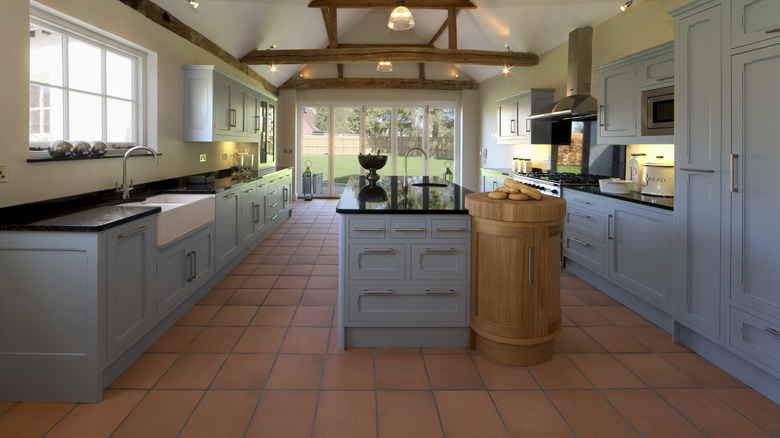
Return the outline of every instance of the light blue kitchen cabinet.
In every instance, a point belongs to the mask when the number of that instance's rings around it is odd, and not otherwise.
[[[250,182],[243,185],[239,190],[239,240],[241,245],[245,245],[255,237],[255,227],[258,216],[257,213],[257,191],[256,182]]]
[[[272,221],[276,220],[281,212],[285,209],[284,204],[284,190],[282,179],[278,176],[274,176],[269,182],[269,186],[268,191],[265,197],[265,207],[267,220]]]
[[[721,266],[722,245],[721,230],[721,199],[723,190],[722,149],[722,53],[723,49],[721,41],[722,6],[710,3],[701,8],[690,11],[676,21],[676,51],[677,63],[675,99],[675,206],[674,227],[675,237],[673,257],[675,270],[674,283],[675,306],[674,318],[702,335],[718,343],[724,340],[721,313],[721,296],[723,277]]]
[[[396,284],[377,286],[369,282],[350,285],[346,300],[348,304],[346,315],[352,325],[357,326],[365,325],[370,326],[382,325],[405,326],[418,326],[423,325],[427,327],[444,326],[454,324],[462,324],[468,321],[468,287],[462,282],[432,286]]]
[[[509,177],[489,170],[481,169],[481,191],[486,192],[490,191],[494,191],[498,188],[504,185],[502,180]]]
[[[146,219],[113,230],[107,234],[106,239],[106,361],[110,362],[141,336],[154,323],[155,315],[154,285],[156,234],[152,219]]]
[[[160,317],[168,313],[193,293],[215,273],[214,223],[211,223],[172,242],[164,247],[158,249],[157,260],[155,296],[156,310],[156,315]]]
[[[216,259],[217,270],[219,269],[232,259],[239,251],[241,241],[239,233],[239,213],[240,209],[239,196],[239,191],[240,187],[216,194],[215,201],[216,210],[215,217]]]
[[[434,243],[430,242],[423,244],[411,244],[410,253],[410,278],[414,280],[439,280],[464,281],[468,278],[470,255],[467,251],[469,245],[462,243]]]
[[[637,68],[636,63],[614,67],[598,72],[598,99],[599,107],[597,116],[599,128],[598,133],[598,143],[603,144],[611,144],[621,141],[618,139],[635,137],[637,134],[639,103]]]
[[[527,117],[554,103],[554,89],[530,89],[500,100],[497,103],[498,134],[497,139],[497,144],[538,144],[550,142],[551,128],[549,122],[529,120]]]
[[[268,228],[268,218],[266,215],[265,206],[267,190],[266,185],[262,179],[257,181],[257,188],[255,198],[252,206],[253,212],[253,231],[256,236],[258,236],[265,232],[265,229]]]
[[[282,211],[291,207],[293,200],[292,175],[292,170],[283,171],[281,183],[282,188],[283,200]]]
[[[731,39],[732,47],[735,48],[758,42],[780,37],[780,0],[731,0]]]

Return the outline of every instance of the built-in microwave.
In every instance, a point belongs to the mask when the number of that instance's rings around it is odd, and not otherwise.
[[[663,135],[673,135],[674,131],[674,86],[667,87],[641,92],[641,101],[642,105],[641,110],[642,119],[641,132],[642,136]]]

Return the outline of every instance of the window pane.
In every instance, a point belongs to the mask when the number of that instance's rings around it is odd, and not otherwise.
[[[61,89],[30,85],[30,114],[29,139],[31,142],[38,141],[51,141],[59,139],[63,139],[63,94]]]
[[[69,92],[69,113],[70,119],[68,140],[74,141],[79,140],[88,141],[101,140],[102,136],[101,97],[75,92]]]
[[[133,142],[133,106],[131,102],[123,101],[112,99],[107,99],[107,141],[112,143],[119,142],[125,143],[128,142]]]
[[[398,146],[398,160],[404,160],[406,152],[411,149],[417,147],[422,147],[424,108],[398,108],[397,112]],[[421,152],[413,152],[411,155],[418,158],[408,160],[408,167],[407,171],[409,176],[421,175],[425,175],[422,156]],[[404,165],[404,161],[401,161],[400,165]]]
[[[327,184],[329,175],[328,170],[328,141],[329,107],[306,107],[302,109],[301,118],[301,162],[304,166],[307,165],[307,160],[311,162],[310,169],[314,175],[321,174],[324,187],[314,187],[314,194],[328,194]]]
[[[334,187],[333,195],[341,195],[348,179],[350,175],[359,174],[361,168],[358,161],[357,156],[360,151],[360,131],[361,109],[356,107],[340,108],[336,107],[334,111],[334,173],[333,177]]]
[[[447,108],[431,108],[429,112],[429,137],[428,141],[429,163],[430,175],[444,177],[445,167],[449,167],[450,171],[454,173],[454,140],[455,110]]]
[[[366,110],[366,152],[390,154],[391,150],[391,136],[392,114],[392,108],[367,107]],[[390,163],[385,166],[390,168]]]
[[[68,45],[69,54],[68,59],[68,78],[70,88],[97,93],[100,93],[102,88],[101,79],[102,64],[101,59],[101,50],[97,47],[70,38]]]
[[[31,23],[30,28],[30,80],[59,86],[63,84],[62,57],[62,37],[61,35],[35,25]]]
[[[106,52],[106,67],[107,95],[131,100],[133,92],[132,88],[133,80],[133,62],[130,58],[111,52]]]

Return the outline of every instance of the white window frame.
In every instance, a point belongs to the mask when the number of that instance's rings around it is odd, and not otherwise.
[[[72,38],[96,46],[101,50],[102,62],[102,88],[100,93],[93,93],[101,98],[102,104],[101,137],[108,143],[109,148],[124,149],[138,145],[146,145],[156,150],[156,113],[154,109],[156,84],[156,77],[153,73],[156,69],[156,54],[121,38],[76,20],[52,9],[30,2],[30,23],[46,28],[63,35],[63,77],[63,85],[55,85],[30,81],[28,86],[35,85],[59,89],[63,91],[63,135],[66,140],[79,140],[68,138],[68,97],[67,62],[67,39]],[[105,62],[106,52],[110,52],[131,58],[134,64],[132,98],[127,100],[133,102],[133,138],[130,142],[107,142],[107,112],[106,105],[108,96],[105,89]],[[46,149],[49,143],[45,141],[29,141],[29,147]],[[35,150],[30,150],[31,158],[38,158]]]

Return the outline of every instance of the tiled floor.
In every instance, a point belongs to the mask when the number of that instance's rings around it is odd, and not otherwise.
[[[467,349],[350,349],[343,353],[336,348],[335,311],[337,280],[337,220],[334,201],[295,202],[293,215],[105,391],[101,404],[0,403],[0,437],[340,437],[588,437],[755,437],[780,436],[780,407],[680,345],[672,343],[668,334],[568,273],[562,276],[563,330],[556,340],[557,350],[552,359],[542,365],[516,368],[499,366]]]

